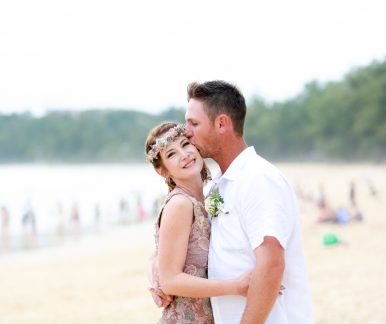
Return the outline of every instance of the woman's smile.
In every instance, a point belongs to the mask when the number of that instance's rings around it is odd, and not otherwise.
[[[196,161],[197,160],[193,159],[191,160],[182,167],[184,168],[188,168],[195,164]]]

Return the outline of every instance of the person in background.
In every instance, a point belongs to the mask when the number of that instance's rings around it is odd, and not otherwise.
[[[9,230],[10,218],[10,214],[6,206],[2,206],[0,211],[1,231],[1,247],[5,250],[7,250],[9,247]]]

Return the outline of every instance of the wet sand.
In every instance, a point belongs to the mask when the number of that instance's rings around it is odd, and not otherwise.
[[[36,251],[21,252],[0,256],[0,324],[62,324],[93,323],[109,324],[132,323],[155,323],[160,314],[147,291],[147,259],[153,248],[153,232],[152,221],[120,228],[97,235],[89,236],[65,246],[47,248]],[[317,165],[281,164],[280,167],[294,185],[301,187],[303,191],[315,197],[319,183],[323,183],[328,201],[335,205],[348,203],[348,184],[352,179],[356,182],[358,204],[364,215],[364,221],[344,225],[316,223],[317,209],[313,203],[299,200],[302,222],[304,247],[313,300],[316,323],[324,324],[373,324],[386,323],[386,167],[366,165]],[[328,247],[322,246],[322,236],[330,231],[336,235],[347,244]],[[380,197],[371,197],[367,183],[368,179],[372,180],[378,189]]]

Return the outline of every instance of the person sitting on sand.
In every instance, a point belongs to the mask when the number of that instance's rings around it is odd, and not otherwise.
[[[333,208],[327,205],[323,206],[325,207],[319,209],[319,213],[316,220],[320,223],[331,223],[346,224],[352,221],[363,221],[363,215],[361,211],[356,206],[349,208],[345,207],[342,205],[336,208]]]

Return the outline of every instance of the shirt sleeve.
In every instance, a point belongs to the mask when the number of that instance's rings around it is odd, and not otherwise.
[[[297,217],[297,213],[296,204],[291,187],[281,176],[277,175],[264,174],[250,177],[243,186],[244,190],[240,191],[240,210],[239,214],[241,226],[242,226],[250,244],[253,250],[263,243],[264,237],[268,236],[275,237],[284,249],[286,249],[288,241],[291,236],[294,226],[295,217]]]

